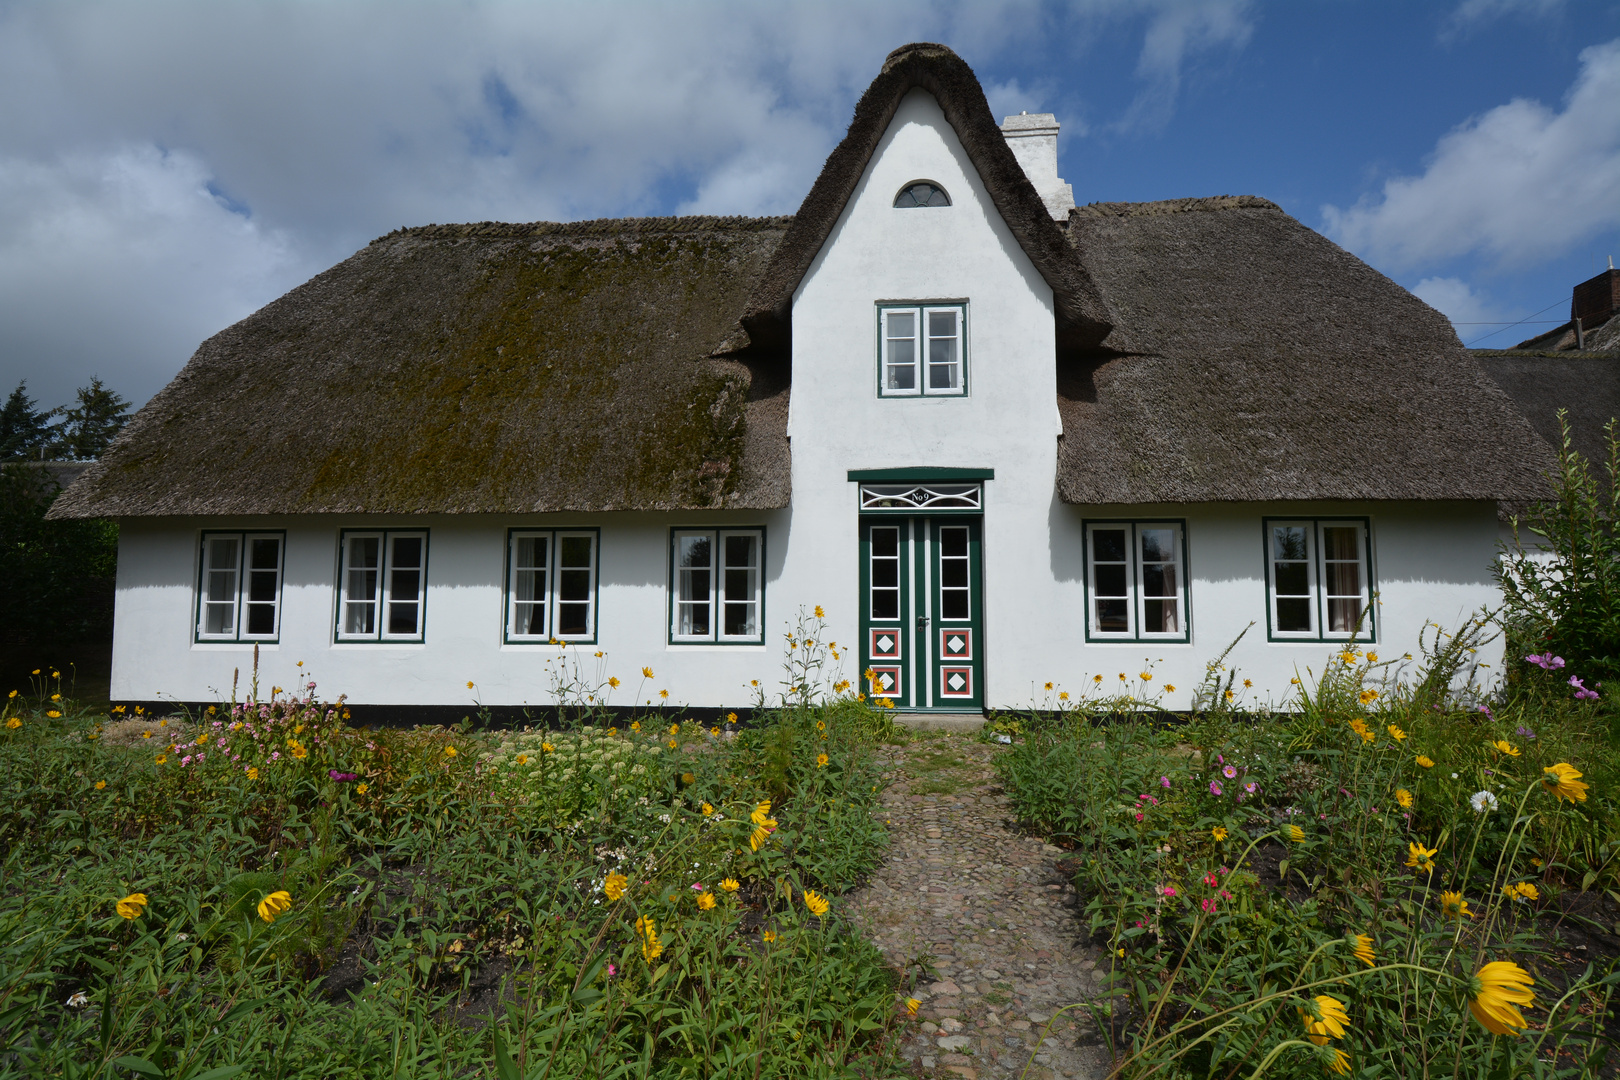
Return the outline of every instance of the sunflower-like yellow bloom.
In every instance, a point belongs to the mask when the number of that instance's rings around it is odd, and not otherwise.
[[[719,883],[719,887],[723,890],[729,893],[735,893],[740,887],[739,883],[734,879],[728,877],[724,879]]]
[[[1534,995],[1528,988],[1534,985],[1534,979],[1517,964],[1509,961],[1496,961],[1485,965],[1475,974],[1470,987],[1470,1010],[1478,1021],[1493,1034],[1516,1036],[1529,1027],[1519,1010],[1519,1006],[1530,1007],[1534,1006]]]
[[[273,923],[278,916],[291,909],[292,905],[292,898],[289,892],[282,889],[268,894],[257,906],[257,912],[260,918],[268,923]]]
[[[1414,842],[1409,842],[1409,856],[1405,865],[1418,871],[1433,873],[1434,867],[1433,856],[1438,853],[1438,849],[1428,849],[1420,843]]]
[[[1505,740],[1498,740],[1491,744],[1496,749],[1505,755],[1515,757],[1520,756],[1520,751]]]
[[[921,1003],[918,999],[908,997],[905,999],[904,1006],[908,1015],[915,1016],[917,1013]]]
[[[827,754],[821,752],[816,759],[816,764],[817,768],[824,768],[828,763],[829,759]]]
[[[1354,956],[1370,967],[1375,965],[1375,952],[1373,948],[1373,939],[1368,935],[1357,934],[1353,938],[1353,947],[1352,951]]]
[[[1586,801],[1588,785],[1579,779],[1583,774],[1565,762],[1544,768],[1543,786],[1561,800]]]
[[[1410,809],[1413,804],[1413,796],[1409,790],[1402,788],[1398,788],[1395,793],[1396,799],[1399,805],[1405,809]]]
[[[819,918],[825,916],[829,910],[829,904],[827,900],[815,892],[806,890],[803,894],[803,901],[807,909]]]
[[[767,800],[757,804],[751,815],[750,820],[757,826],[763,826],[768,823],[775,825],[774,821],[770,821],[768,817],[772,805],[771,801]]]
[[[148,903],[147,897],[142,893],[132,893],[117,902],[115,906],[116,913],[121,917],[127,920],[133,920],[144,914],[144,910]]]
[[[1505,895],[1510,899],[1522,902],[1534,901],[1539,899],[1539,891],[1533,883],[1524,882],[1505,886],[1504,891]]]
[[[768,840],[771,832],[763,826],[755,829],[750,836],[749,841],[751,849],[756,852],[760,850]]]
[[[1344,1003],[1329,995],[1318,995],[1313,999],[1312,1008],[1299,1010],[1308,1038],[1318,1046],[1325,1045],[1330,1037],[1342,1039],[1349,1024],[1349,1020]]]
[[[696,903],[699,909],[706,911],[713,909],[716,905],[716,900],[712,893],[705,891],[698,895]]]
[[[628,888],[629,882],[626,876],[617,872],[612,872],[607,875],[602,889],[610,901],[618,902],[624,896]]]
[[[662,954],[663,948],[657,932],[654,921],[650,916],[642,916],[637,919],[635,926],[636,933],[642,940],[642,950],[645,961],[650,965]]]
[[[1225,841],[1228,837],[1228,831],[1222,826],[1215,826],[1211,832],[1212,838],[1216,841]]]
[[[1472,913],[1468,907],[1468,903],[1461,893],[1452,891],[1442,891],[1440,903],[1442,912],[1446,917],[1461,919],[1465,917],[1472,918]]]
[[[706,801],[701,804],[700,811],[705,816],[711,816],[714,812],[714,806]]]
[[[1432,768],[1435,764],[1433,760],[1424,755],[1418,755],[1415,760],[1420,767],[1427,769]]]
[[[1402,741],[1407,737],[1405,732],[1396,725],[1390,724],[1387,728],[1388,734],[1397,741]]]
[[[1305,833],[1299,826],[1290,824],[1287,828],[1288,838],[1294,842],[1302,842],[1305,838]]]
[[[774,943],[777,939],[777,934],[773,931],[767,930],[762,932],[762,940],[767,943]]]
[[[1341,1048],[1331,1047],[1332,1061],[1325,1066],[1328,1072],[1341,1075],[1348,1075],[1350,1071],[1350,1058]]]

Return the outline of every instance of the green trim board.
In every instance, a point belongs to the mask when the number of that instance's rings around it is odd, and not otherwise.
[[[921,466],[909,467],[847,470],[847,480],[853,482],[915,482],[938,481],[981,481],[994,479],[996,471],[992,468],[958,468]]]
[[[1087,644],[1138,644],[1143,643],[1190,644],[1192,615],[1192,596],[1190,566],[1190,545],[1186,518],[1143,518],[1082,519],[1082,582],[1084,602],[1083,617],[1084,639]],[[1143,634],[1140,628],[1140,551],[1135,539],[1135,529],[1156,525],[1173,525],[1179,530],[1182,616],[1182,632],[1178,634]],[[1096,634],[1092,629],[1093,577],[1091,542],[1092,526],[1122,525],[1132,528],[1130,571],[1133,632],[1128,635]]]
[[[767,531],[764,525],[685,525],[669,527],[666,545],[668,572],[666,584],[666,644],[672,647],[721,645],[725,646],[758,647],[764,644],[766,623]],[[708,532],[716,535],[715,563],[711,572],[717,577],[711,586],[712,602],[716,610],[712,613],[714,632],[709,638],[678,638],[675,633],[676,572],[675,537],[681,532]],[[756,533],[759,539],[758,562],[758,636],[753,638],[723,637],[719,634],[721,601],[719,576],[725,571],[720,563],[719,538],[724,533]]]
[[[600,527],[508,527],[503,552],[501,622],[501,645],[547,647],[554,641],[575,644],[598,644],[600,619],[600,589],[602,549]],[[546,604],[548,633],[544,640],[528,637],[512,638],[511,633],[511,601],[513,544],[518,534],[549,536]],[[590,634],[586,636],[564,636],[555,633],[557,598],[555,576],[562,568],[559,561],[558,538],[568,534],[576,535],[589,534],[593,536],[593,551]]]
[[[287,555],[286,529],[207,529],[200,531],[197,549],[197,583],[193,627],[193,644],[224,645],[253,645],[278,644],[283,612]],[[243,539],[237,571],[237,593],[234,637],[204,636],[201,631],[205,588],[204,576],[207,571],[206,545],[210,536],[235,536]],[[279,541],[276,594],[276,630],[271,636],[244,636],[242,629],[243,592],[247,587],[247,542],[254,537],[276,537]]]
[[[334,585],[334,598],[332,643],[336,645],[413,645],[425,642],[430,545],[430,530],[426,528],[349,528],[339,530],[339,542],[337,550],[337,575]],[[377,625],[376,637],[343,637],[340,632],[343,616],[344,578],[348,536],[365,534],[378,535],[381,539],[378,571],[379,575]],[[387,614],[388,596],[388,578],[392,553],[391,537],[419,535],[423,543],[420,568],[418,626],[416,635],[383,637],[383,621]]]
[[[1294,643],[1313,644],[1339,642],[1376,643],[1377,589],[1370,517],[1359,515],[1334,515],[1318,517],[1267,516],[1262,518],[1262,578],[1265,590],[1265,612],[1268,643]],[[1323,560],[1320,550],[1320,534],[1322,526],[1336,523],[1354,523],[1362,529],[1362,558],[1366,576],[1364,593],[1368,599],[1364,632],[1359,635],[1324,632],[1323,600],[1325,595]],[[1311,527],[1310,566],[1316,633],[1310,634],[1276,632],[1274,625],[1271,532],[1273,524],[1305,524]]]

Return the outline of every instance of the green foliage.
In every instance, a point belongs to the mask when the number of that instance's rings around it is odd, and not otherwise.
[[[0,462],[41,459],[51,436],[49,424],[50,412],[39,412],[34,401],[26,395],[26,382],[21,380],[0,409]]]
[[[8,634],[38,644],[72,643],[110,637],[113,587],[117,556],[117,525],[101,520],[46,521],[45,514],[61,488],[52,476],[38,465],[13,463],[0,465],[0,611],[5,611]]]
[[[1469,668],[1490,627],[1477,617],[1454,631],[1428,630],[1416,664],[1348,646],[1326,658],[1320,677],[1303,672],[1297,697],[1283,714],[1214,709],[1177,728],[1154,728],[1140,721],[1069,727],[1025,737],[997,761],[1005,787],[1023,821],[1073,848],[1089,927],[1113,959],[1104,997],[1093,1009],[1122,1059],[1121,1077],[1319,1076],[1342,1049],[1354,1075],[1592,1076],[1604,1067],[1603,1027],[1619,977],[1611,963],[1573,964],[1556,941],[1570,898],[1583,889],[1613,889],[1620,842],[1620,755],[1598,706],[1559,695],[1482,706]],[[1488,1034],[1469,1009],[1473,975],[1484,963],[1515,960],[1533,973],[1537,1007],[1525,1012],[1531,1029],[1517,1039]],[[1327,994],[1346,1006],[1349,1031],[1322,1048],[1307,1039],[1301,1015]],[[1567,762],[1584,773],[1585,799],[1561,799],[1548,788],[1546,767]],[[1433,851],[1433,872],[1408,865],[1415,843]],[[1354,956],[1357,935],[1366,935],[1375,951],[1370,964]],[[1468,918],[1447,911],[1448,891],[1469,902]],[[1234,687],[1234,673],[1220,679],[1216,704]]]
[[[281,693],[188,718],[88,714],[51,698],[55,683],[0,710],[0,1075],[213,1077],[352,1077],[473,1074],[512,1077],[899,1076],[896,987],[878,952],[835,913],[818,916],[805,904],[806,889],[834,895],[874,865],[884,847],[869,724],[848,702],[778,712],[762,727],[727,732],[646,712],[631,725],[540,731],[359,730],[346,724],[343,703]],[[764,805],[763,762],[785,745],[782,795]],[[115,902],[139,891],[149,902],[137,919],[119,917]],[[266,896],[286,890],[290,910],[260,912]],[[609,895],[610,874],[622,876],[623,896]]]
[[[60,410],[63,420],[56,430],[51,449],[58,459],[85,461],[98,458],[128,421],[129,402],[103,384],[99,377],[93,377],[89,385],[76,390],[76,404]]]
[[[1602,464],[1605,479],[1593,478],[1591,465],[1572,449],[1566,414],[1559,412],[1562,435],[1553,500],[1535,505],[1528,513],[1525,527],[1537,538],[1529,550],[1521,543],[1518,521],[1514,522],[1514,543],[1505,547],[1497,571],[1504,598],[1504,622],[1508,630],[1511,656],[1551,651],[1567,660],[1570,674],[1591,682],[1614,679],[1620,672],[1620,481],[1620,445],[1613,419],[1605,426],[1610,458]]]

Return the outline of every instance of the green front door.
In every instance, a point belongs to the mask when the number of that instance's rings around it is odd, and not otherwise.
[[[877,677],[866,688],[871,697],[890,700],[898,709],[977,712],[982,708],[984,663],[981,517],[969,516],[872,515],[860,519],[862,669]]]

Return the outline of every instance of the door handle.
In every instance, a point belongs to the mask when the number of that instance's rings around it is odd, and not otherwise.
[[[921,631],[926,630],[929,623],[929,616],[925,615],[919,615],[916,619],[916,630]]]

